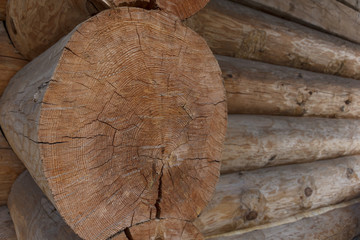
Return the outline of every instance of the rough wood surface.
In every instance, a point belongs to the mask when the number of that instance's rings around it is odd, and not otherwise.
[[[23,59],[25,58],[19,54],[13,46],[5,29],[3,22],[0,22],[0,97],[9,81],[15,74],[18,71],[25,65],[27,64],[27,60]]]
[[[308,118],[256,115],[229,115],[227,133],[222,158],[221,172],[226,173],[260,168],[278,165],[309,162],[324,159],[329,159],[349,155],[360,154],[360,131],[358,127],[360,124],[360,120],[342,119]]]
[[[11,195],[10,193],[8,204],[11,216],[13,220],[18,240],[81,240],[66,223],[61,217],[55,208],[32,179],[28,171],[23,172],[15,182],[11,190]]]
[[[217,240],[290,240],[336,240],[349,240],[351,239],[360,233],[360,204],[358,203],[353,205],[336,209],[320,215],[302,219],[296,222],[260,230],[253,231],[243,234],[228,234],[225,236],[211,237],[206,239]]]
[[[229,113],[277,115],[294,116],[311,116],[331,118],[360,118],[360,83],[358,80],[330,75],[317,73],[253,61],[222,56],[216,56],[221,68],[227,94],[228,109]]]
[[[280,220],[306,210],[314,209],[335,204],[358,197],[360,192],[360,156],[351,156],[336,159],[303,164],[285,166],[261,169],[253,171],[222,175],[218,184],[213,199],[195,222],[195,226],[205,235],[212,235],[246,228]]]
[[[148,11],[137,8],[120,8],[104,11],[82,24],[51,48],[30,63],[12,79],[1,100],[0,107],[0,123],[10,144],[29,170],[32,176],[68,223],[81,237],[89,239],[106,238],[124,228],[156,218],[174,218],[188,220],[195,218],[206,205],[212,195],[219,173],[221,152],[226,129],[226,104],[220,69],[215,58],[203,39],[182,24],[178,18],[160,11]]]
[[[360,46],[342,39],[308,28],[299,24],[282,19],[244,6],[236,3],[225,0],[211,0],[207,6],[192,17],[187,20],[186,24],[192,28],[204,37],[215,54],[256,60],[274,64],[299,68],[316,72],[327,73],[351,78],[360,79],[360,74],[358,70],[360,67]]]
[[[336,0],[339,2],[345,5],[346,6],[351,8],[357,11],[359,11],[360,9],[360,4],[359,0]]]
[[[92,0],[96,6],[102,6],[99,8],[113,8],[121,6],[132,6],[139,7],[147,9],[159,9],[168,13],[173,14],[177,16],[181,19],[185,19],[193,15],[205,6],[210,0]]]
[[[360,38],[358,34],[360,30],[359,23],[360,19],[358,10],[358,0],[343,0],[341,1],[351,3],[346,5],[336,0],[303,0],[299,1],[295,0],[232,0],[232,1],[252,7],[287,19],[293,21],[339,36],[354,42],[360,43]]]
[[[113,240],[139,240],[146,239],[163,240],[167,239],[176,240],[202,240],[204,239],[192,223],[179,220],[175,219],[171,219],[167,220],[152,220],[142,224],[134,226],[122,233],[115,236],[110,239]]]
[[[13,223],[9,213],[9,209],[4,205],[5,206],[0,206],[0,240],[17,240],[17,239]]]
[[[10,0],[7,7],[6,24],[10,37],[16,48],[23,56],[30,60],[36,57],[58,41],[62,37],[72,31],[75,26],[88,18],[97,11],[92,8],[93,6],[86,0],[58,0],[54,1],[44,0]]]
[[[1,132],[0,135],[0,205],[6,204],[11,187],[13,183],[19,174],[25,170],[25,167],[15,154],[5,139]]]

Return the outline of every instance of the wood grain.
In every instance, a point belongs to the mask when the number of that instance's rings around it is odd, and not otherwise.
[[[22,56],[18,53],[12,44],[6,31],[3,22],[0,22],[0,97],[7,85],[10,80],[15,74],[18,71],[29,62]]]
[[[227,94],[228,109],[229,113],[276,115],[289,116],[300,116],[334,118],[360,118],[360,84],[358,80],[340,77],[326,74],[322,74],[253,61],[222,56],[216,56],[221,68]]]
[[[310,162],[325,159],[330,159],[350,155],[360,154],[360,131],[358,127],[360,124],[360,120],[340,119],[312,118],[285,117],[279,116],[253,115],[229,115],[227,133],[222,158],[221,172],[224,173],[255,169],[272,166],[299,163]]]
[[[11,216],[14,222],[17,238],[19,240],[78,240],[82,239],[78,237],[65,222],[51,203],[36,184],[27,170],[25,172],[20,175],[13,185],[9,199],[8,204]]]
[[[360,156],[350,156],[341,158],[310,163],[268,168],[245,172],[241,172],[232,174],[222,175],[216,189],[213,199],[194,224],[205,236],[223,233],[255,226],[271,222],[275,222],[302,212],[306,210],[316,209],[359,197],[360,187]]]
[[[5,206],[0,206],[0,240],[17,240],[17,239],[14,227],[12,220],[10,216],[8,207],[4,205]]]
[[[351,78],[360,79],[360,74],[358,70],[360,67],[360,46],[342,39],[311,29],[296,23],[287,21],[227,0],[212,0],[207,6],[185,22],[189,26],[205,38],[210,47],[215,54],[223,55],[260,61],[278,65],[286,66],[303,69],[315,72],[326,73]]]
[[[326,213],[316,216],[305,218],[295,222],[282,225],[265,229],[252,231],[244,234],[238,234],[214,237],[206,238],[213,240],[289,240],[287,239],[296,240],[348,240],[353,239],[356,235],[360,234],[360,204],[358,203],[353,205],[341,208],[335,209]]]
[[[360,9],[360,2],[357,0],[336,0],[339,2],[350,8],[355,9],[353,10],[359,11]]]
[[[103,239],[127,227],[156,218],[174,218],[186,220],[195,219],[210,199],[219,175],[221,154],[226,128],[226,111],[225,92],[218,64],[204,40],[191,30],[183,26],[178,18],[160,11],[150,11],[126,7],[102,12],[82,24],[51,48],[30,63],[12,79],[1,100],[0,107],[0,121],[6,136],[14,150],[27,167],[37,183],[75,232],[85,239]]]
[[[303,0],[299,1],[293,0],[232,0],[232,1],[252,7],[277,16],[288,19],[319,30],[330,33],[354,42],[360,43],[360,37],[357,35],[360,30],[359,24],[360,19],[358,10],[359,8],[358,0]],[[340,2],[348,2],[347,6]]]

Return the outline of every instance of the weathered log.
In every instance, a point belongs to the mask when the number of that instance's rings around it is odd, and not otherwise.
[[[359,12],[355,9],[358,7],[357,0],[332,0],[322,0],[318,1],[310,0],[303,0],[299,1],[293,0],[231,0],[251,7],[297,22],[298,22],[304,25],[330,33],[354,42],[360,43],[360,38],[358,35],[360,28],[358,23],[359,19]],[[348,2],[347,6],[339,2]],[[347,7],[351,5],[353,9]]]
[[[204,40],[191,30],[183,26],[176,16],[169,15],[163,12],[124,7],[102,12],[80,25],[59,42],[26,66],[12,78],[1,100],[0,107],[0,123],[9,142],[32,176],[70,226],[83,238],[106,238],[126,227],[157,218],[174,218],[186,220],[194,219],[206,205],[212,196],[219,174],[221,152],[226,129],[226,104],[220,69],[217,62]]]
[[[33,180],[28,171],[24,171],[16,180],[13,185],[9,199],[8,204],[11,216],[13,220],[18,240],[81,240],[65,222],[55,208],[43,193]]]
[[[278,165],[309,162],[324,159],[329,159],[349,155],[360,154],[360,131],[358,127],[360,124],[360,120],[344,119],[308,118],[250,115],[229,115],[227,133],[222,158],[221,172],[226,173],[260,168]]]
[[[336,0],[339,2],[357,11],[359,11],[360,9],[360,2],[357,0]]]
[[[13,183],[19,174],[25,170],[25,167],[15,154],[1,133],[0,134],[0,205],[6,204],[11,187]]]
[[[173,14],[177,16],[181,19],[185,19],[193,15],[205,6],[210,0],[92,0],[96,6],[101,5],[97,8],[113,8],[121,6],[125,6],[140,7],[146,9],[159,9],[166,12]]]
[[[229,113],[277,115],[294,116],[311,116],[331,118],[360,118],[360,112],[360,82],[357,80],[330,75],[317,73],[247,60],[221,56],[216,56],[221,68],[227,94],[228,109]]]
[[[311,29],[296,23],[287,21],[227,0],[212,0],[207,6],[192,17],[187,20],[186,24],[192,28],[205,38],[211,49],[216,54],[262,61],[273,64],[299,68],[316,72],[327,73],[351,78],[360,79],[360,74],[358,70],[360,67],[360,46],[342,39]]]
[[[314,209],[335,204],[358,197],[360,194],[360,156],[350,156],[341,158],[310,163],[261,169],[253,171],[222,175],[217,185],[215,194],[212,200],[194,223],[197,228],[205,235],[212,235],[246,228],[280,220],[294,215],[302,211]]]
[[[17,52],[12,44],[6,31],[3,23],[1,21],[0,24],[0,74],[0,97],[9,82],[9,81],[15,74],[18,71],[25,65],[27,64],[27,60]]]
[[[3,205],[5,206],[0,206],[0,239],[3,240],[17,240],[17,239],[13,223],[8,210],[7,206]]]
[[[349,240],[360,234],[360,202],[352,205],[335,209],[325,213],[305,218],[295,222],[259,230],[252,231],[244,234],[234,232],[207,238],[213,240],[289,240],[287,239],[296,240],[311,240],[315,239],[320,240],[327,240],[331,239],[336,240]]]

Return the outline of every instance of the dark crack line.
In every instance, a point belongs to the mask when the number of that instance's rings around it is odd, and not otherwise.
[[[159,179],[158,192],[158,196],[155,204],[156,212],[156,219],[160,219],[161,215],[161,209],[160,205],[162,197],[162,184],[163,170],[164,166],[162,166]]]
[[[125,235],[128,240],[134,240],[134,238],[132,236],[129,228],[125,228],[124,231]]]

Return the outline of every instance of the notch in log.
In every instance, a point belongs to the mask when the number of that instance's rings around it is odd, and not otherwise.
[[[104,11],[80,25],[64,38],[17,73],[11,81],[0,102],[1,125],[9,142],[32,176],[66,221],[80,237],[87,239],[106,238],[123,229],[155,218],[171,218],[191,220],[197,216],[210,200],[218,178],[227,117],[225,95],[220,69],[215,58],[203,39],[182,24],[177,17],[158,11],[148,11],[137,8],[123,8]]]

